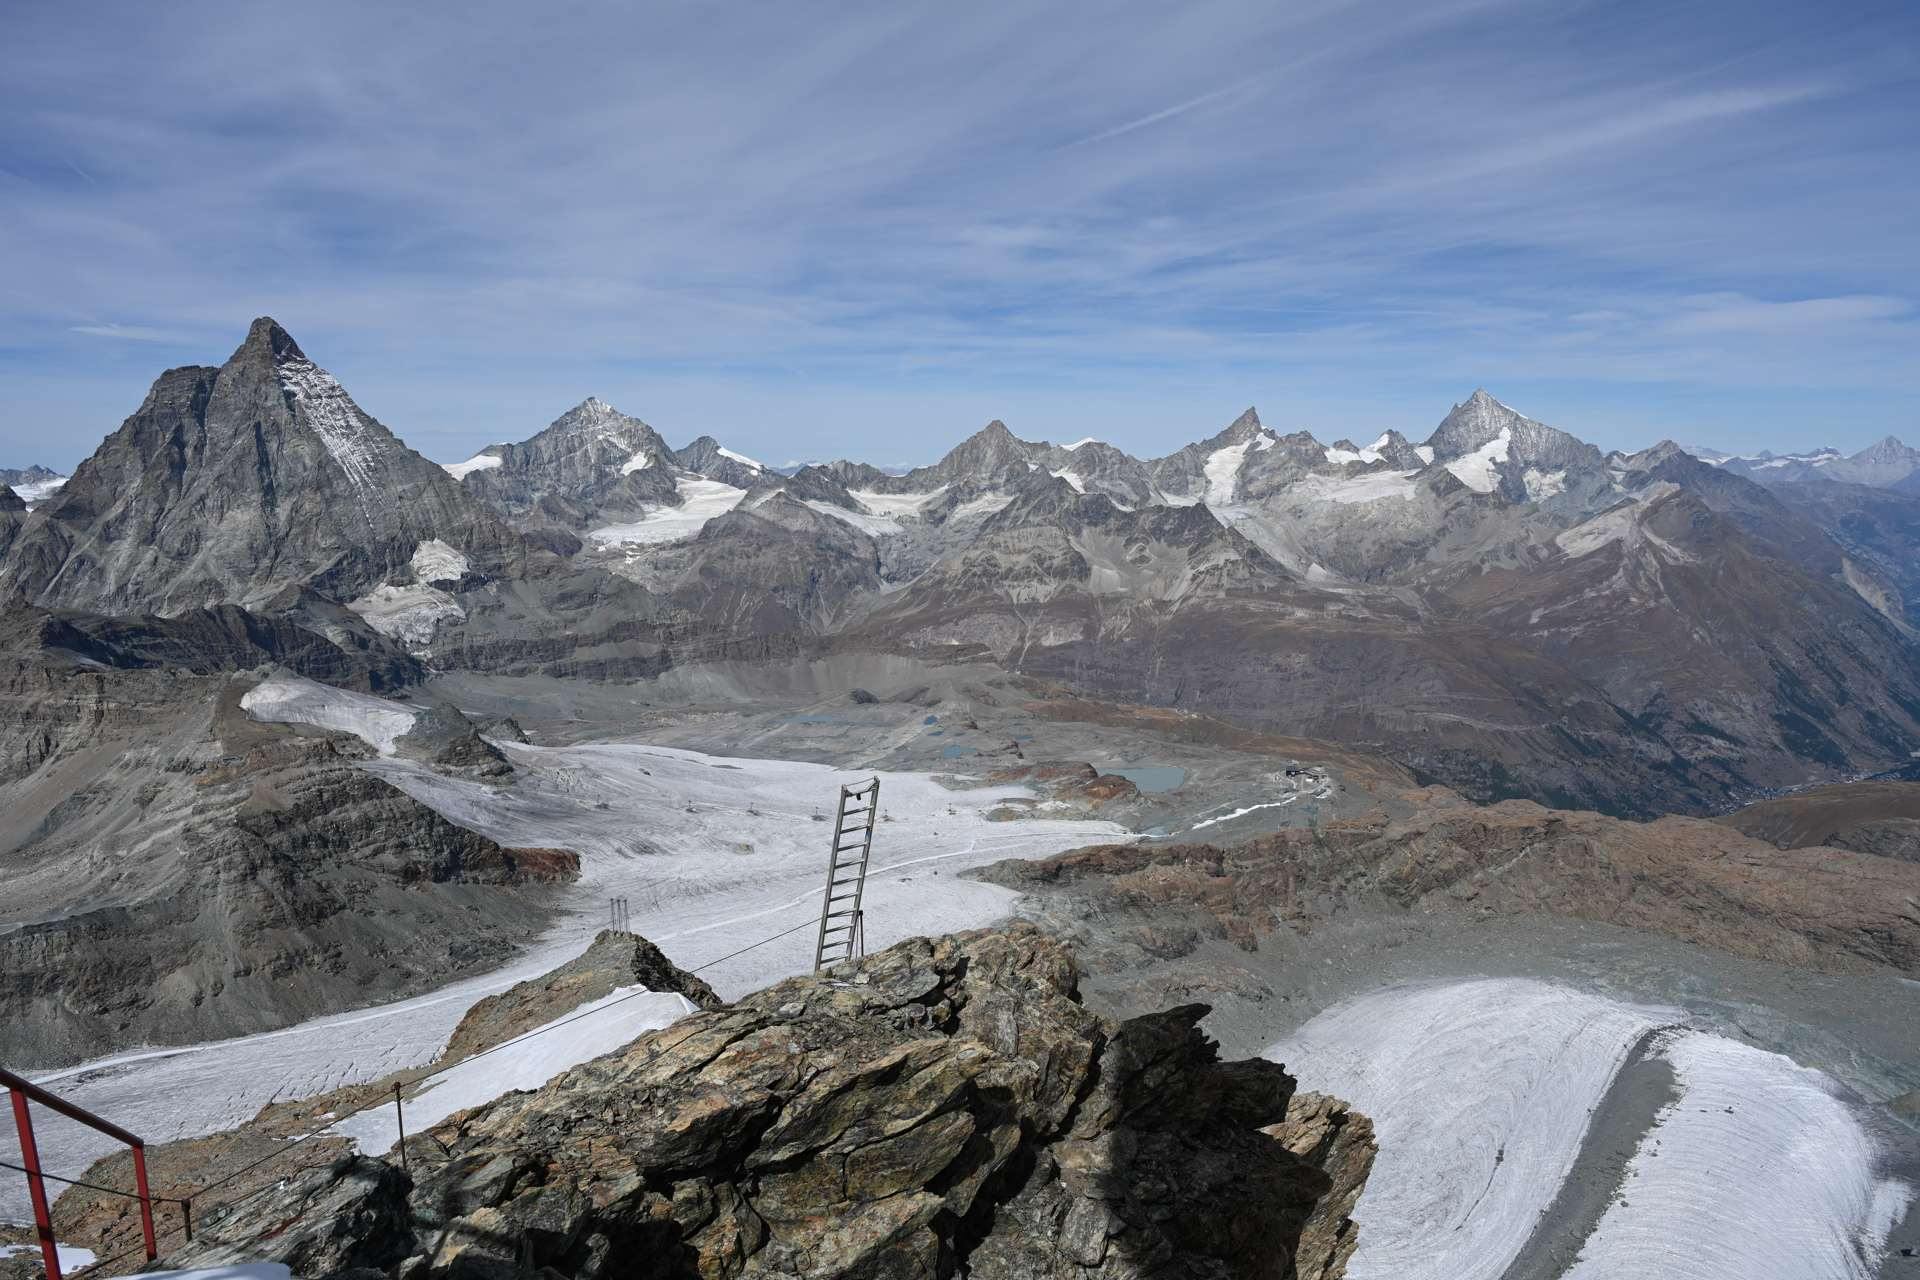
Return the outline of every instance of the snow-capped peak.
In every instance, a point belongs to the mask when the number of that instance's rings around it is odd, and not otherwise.
[[[755,470],[765,470],[764,466],[760,462],[731,450],[721,445],[717,450],[718,454]]]
[[[1098,438],[1092,437],[1085,437],[1062,447],[1067,451],[1075,451],[1087,445],[1099,443],[1103,443]]]

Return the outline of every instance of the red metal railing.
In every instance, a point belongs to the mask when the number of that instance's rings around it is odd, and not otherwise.
[[[51,1221],[50,1207],[33,1132],[29,1102],[36,1102],[80,1123],[85,1124],[124,1143],[131,1147],[137,1191],[133,1197],[139,1202],[146,1258],[150,1262],[157,1258],[156,1242],[143,1139],[45,1090],[22,1077],[0,1067],[0,1082],[9,1090],[34,1213],[37,1232],[48,1280],[63,1280]]]

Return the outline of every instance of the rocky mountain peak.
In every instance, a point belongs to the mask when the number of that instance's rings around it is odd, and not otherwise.
[[[1266,431],[1255,407],[1250,406],[1209,443],[1217,447],[1243,444],[1260,436]]]
[[[157,379],[139,409],[77,469],[16,542],[0,577],[40,604],[170,614],[189,608],[260,601],[291,585],[311,584],[341,600],[357,595],[409,561],[420,543],[435,537],[465,552],[496,560],[505,548],[507,532],[466,497],[442,469],[409,449],[368,413],[270,317],[260,317],[223,366],[173,369]]]
[[[305,354],[288,331],[269,315],[256,318],[251,324],[247,336],[235,353],[236,360],[245,355],[257,353],[277,362],[286,359],[306,359]]]
[[[1493,397],[1482,388],[1477,388],[1467,400],[1454,405],[1427,442],[1441,460],[1471,453],[1498,439],[1503,430],[1511,433],[1522,424],[1533,421]]]

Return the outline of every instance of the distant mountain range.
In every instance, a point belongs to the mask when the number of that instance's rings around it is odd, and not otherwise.
[[[1626,813],[1715,808],[1751,791],[1891,767],[1920,745],[1920,502],[1913,451],[1890,440],[1852,457],[1732,458],[1664,443],[1634,454],[1604,452],[1476,390],[1419,442],[1392,430],[1364,443],[1274,432],[1250,409],[1216,435],[1150,459],[1096,441],[1028,442],[994,421],[933,463],[900,474],[855,460],[773,469],[706,437],[676,449],[643,421],[590,398],[530,437],[449,465],[428,462],[366,413],[271,320],[261,319],[226,364],[169,371],[122,427],[32,510],[0,493],[0,590],[43,610],[172,616],[234,604],[360,654],[392,654],[433,667],[629,678],[693,661],[871,652],[982,660],[1115,697],[1221,714],[1249,724],[1373,747],[1479,798],[1517,795]]]
[[[1700,447],[1689,450],[1703,459],[1734,473],[1769,484],[1783,484],[1833,481],[1920,493],[1920,451],[1890,436],[1852,455],[1844,455],[1834,448],[1823,448],[1801,454],[1774,454],[1766,450],[1754,455],[1736,456]]]

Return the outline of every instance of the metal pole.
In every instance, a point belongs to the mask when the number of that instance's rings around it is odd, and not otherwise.
[[[402,1159],[403,1171],[410,1173],[405,1141],[404,1116],[401,1095],[401,1084],[396,1080],[393,1084],[394,1103],[396,1108],[396,1117],[399,1136],[399,1147]]]
[[[26,1093],[18,1087],[9,1087],[24,1165],[28,1171],[29,1189],[47,1280],[62,1280],[56,1243],[51,1224],[49,1207],[33,1134]]]
[[[192,1204],[191,1199],[183,1199],[179,1201],[182,1210],[185,1238],[187,1243],[192,1243],[193,1239],[192,1210]]]
[[[151,1200],[143,1143],[131,1147],[140,1208],[145,1254],[148,1263],[157,1259],[157,1252]]]

